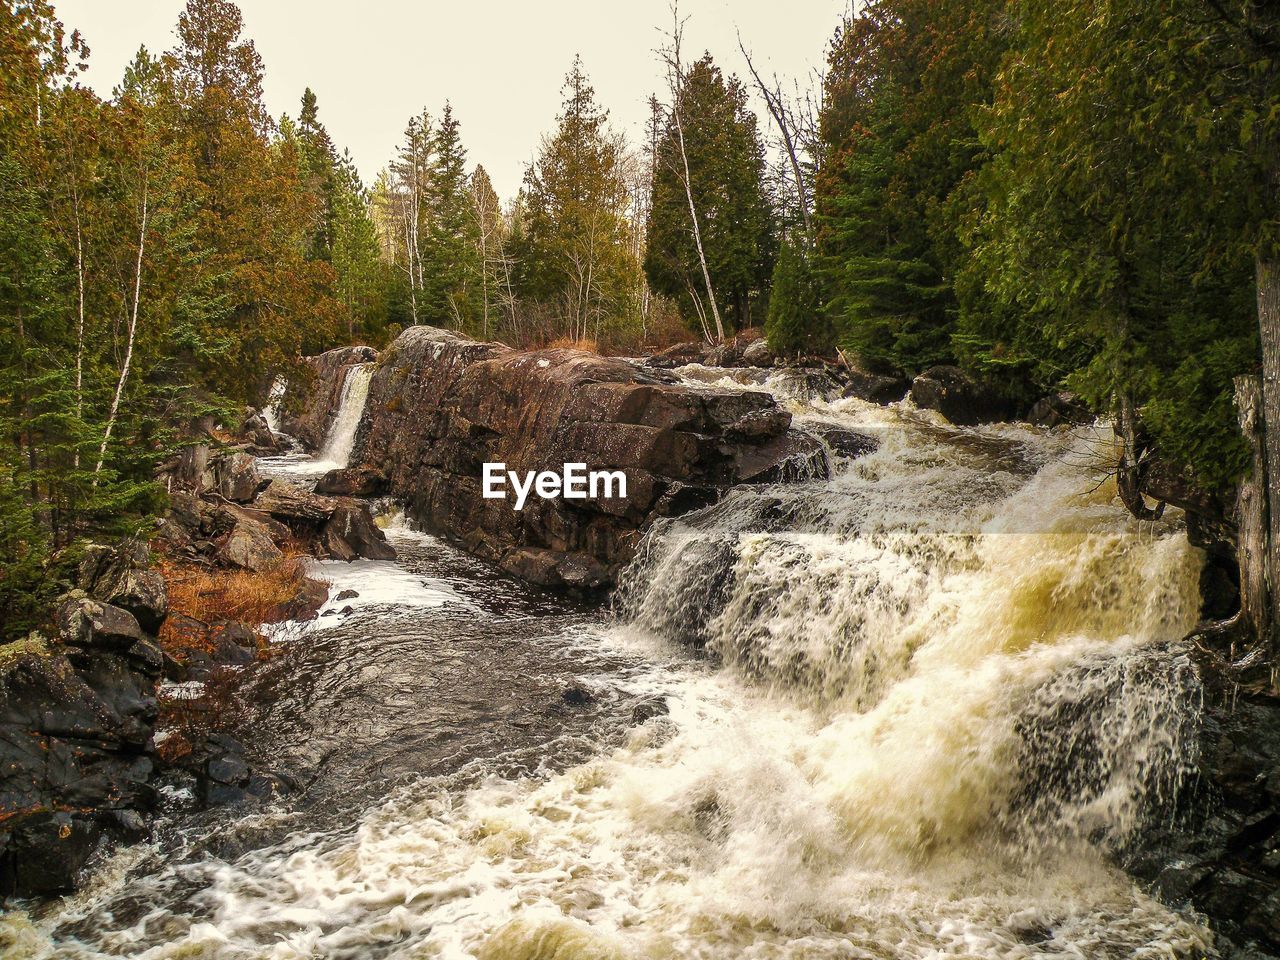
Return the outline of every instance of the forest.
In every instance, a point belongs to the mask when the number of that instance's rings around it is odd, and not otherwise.
[[[0,599],[6,636],[27,630],[59,587],[59,567],[90,534],[146,531],[164,505],[154,468],[190,438],[192,425],[262,403],[273,378],[306,355],[351,342],[383,346],[408,325],[438,325],[524,349],[557,344],[635,355],[689,338],[717,342],[761,325],[779,354],[828,357],[873,372],[912,375],[936,363],[956,364],[1022,401],[1063,389],[1127,426],[1134,455],[1157,451],[1211,493],[1230,489],[1250,463],[1233,402],[1234,377],[1258,372],[1269,350],[1280,367],[1280,328],[1280,10],[1256,0],[1053,4],[1039,0],[878,0],[858,5],[831,38],[822,77],[793,83],[759,75],[745,45],[746,79],[721,66],[736,50],[688,56],[678,14],[659,52],[669,85],[653,95],[645,142],[631,143],[613,128],[580,59],[567,66],[562,105],[514,197],[504,204],[469,151],[446,91],[422,91],[436,107],[407,119],[400,150],[369,185],[324,125],[324,105],[305,89],[295,115],[269,116],[261,96],[264,65],[231,0],[188,0],[171,51],[140,50],[108,98],[80,83],[90,44],[44,0],[0,4],[0,429]],[[1280,386],[1266,377],[1263,398],[1280,412]]]

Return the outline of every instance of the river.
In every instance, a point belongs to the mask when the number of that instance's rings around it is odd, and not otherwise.
[[[876,436],[876,452],[836,462],[832,479],[736,490],[717,506],[653,527],[609,606],[575,603],[514,582],[388,514],[398,561],[319,566],[337,587],[360,591],[349,614],[324,617],[281,641],[285,652],[257,669],[247,689],[251,751],[300,784],[297,793],[269,810],[187,813],[176,799],[154,843],[117,853],[79,895],[0,921],[17,957],[474,958],[488,960],[613,960],[617,958],[1118,958],[1204,955],[1212,937],[1196,917],[1170,910],[1141,892],[1113,862],[1152,819],[1164,816],[1193,766],[1199,683],[1179,640],[1197,621],[1199,560],[1175,516],[1143,525],[1125,516],[1097,475],[1105,430],[1046,433],[1015,424],[961,430],[913,409],[834,399],[803,381],[775,376],[766,382],[803,427],[823,423]],[[733,372],[687,368],[692,386],[733,386]],[[277,469],[316,469],[296,457]]]

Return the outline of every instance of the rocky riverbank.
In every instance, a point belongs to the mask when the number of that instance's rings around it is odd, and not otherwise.
[[[0,893],[27,896],[57,893],[74,888],[87,861],[103,843],[145,838],[157,797],[150,781],[157,765],[152,736],[158,714],[157,689],[166,661],[155,637],[168,612],[163,580],[146,565],[146,546],[131,544],[115,549],[92,546],[80,567],[79,587],[62,599],[51,634],[36,633],[0,649],[0,811]]]

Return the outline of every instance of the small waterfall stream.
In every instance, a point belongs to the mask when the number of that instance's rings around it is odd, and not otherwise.
[[[345,376],[338,409],[329,428],[324,445],[317,457],[316,469],[323,465],[325,469],[339,469],[348,466],[367,401],[370,382],[376,365],[370,362],[351,366]]]
[[[370,718],[348,732],[360,756],[396,745],[394,766],[408,775],[335,821],[288,823],[283,836],[225,851],[181,845],[138,870],[136,854],[121,854],[91,888],[40,918],[6,921],[22,957],[441,958],[492,960],[674,960],[678,958],[1159,958],[1204,956],[1212,937],[1195,919],[1157,904],[1112,864],[1112,855],[1168,807],[1193,763],[1198,681],[1179,640],[1197,620],[1199,558],[1174,517],[1142,526],[1124,515],[1090,460],[1109,439],[1101,429],[1049,434],[1014,425],[958,430],[917,411],[827,399],[819,384],[765,380],[802,427],[822,424],[874,435],[876,452],[837,463],[831,480],[737,489],[718,505],[652,527],[617,594],[614,613],[564,611],[529,591],[512,610],[475,561],[450,560],[447,548],[427,538],[396,540],[405,570],[465,603],[362,606],[315,658],[316,684],[331,713]],[[353,367],[322,458],[346,462],[367,391],[369,368]],[[589,726],[540,700],[539,676],[582,678],[602,705]],[[449,674],[450,650],[478,630],[475,651],[499,651],[487,667]],[[273,724],[316,730],[296,696],[267,694]],[[629,697],[664,696],[670,712],[631,726],[620,719]],[[461,732],[510,731],[445,753],[431,745],[442,722]],[[393,694],[365,692],[362,669],[383,660],[388,643],[405,659],[384,664]],[[727,371],[686,371],[689,384],[727,385]],[[333,718],[327,765],[343,755],[344,723]],[[450,683],[479,685],[438,714]],[[495,705],[504,704],[512,727],[495,726]],[[538,761],[514,768],[503,757],[537,755]],[[471,760],[466,778],[445,774]],[[324,679],[345,663],[347,680]]]

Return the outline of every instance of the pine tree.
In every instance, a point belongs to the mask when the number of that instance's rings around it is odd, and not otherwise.
[[[753,311],[767,291],[774,253],[773,216],[764,189],[765,158],[756,118],[747,107],[747,93],[736,77],[725,79],[709,54],[693,65],[683,77],[677,94],[682,112],[684,152],[687,156],[690,185],[699,218],[703,248],[718,303],[733,324],[741,328],[753,323]],[[701,314],[704,294],[684,178],[685,164],[680,152],[679,131],[672,111],[654,151],[654,177],[648,217],[645,271],[653,290],[681,301],[687,315]]]
[[[599,107],[577,57],[564,84],[565,97],[555,133],[545,139],[537,159],[526,170],[521,197],[520,235],[514,252],[519,262],[519,295],[557,313],[557,324],[574,340],[596,339],[611,326],[638,322],[637,281],[639,267],[631,253],[629,224],[626,216],[629,200],[622,163],[625,145],[607,129],[607,112]]]
[[[782,241],[771,280],[771,287],[765,331],[771,348],[776,352],[784,354],[824,354],[832,348],[831,332],[824,324],[818,290],[809,255],[798,231]]]
[[[827,311],[841,343],[871,364],[913,373],[930,364],[954,359],[951,339],[958,310],[952,282],[962,259],[947,198],[985,159],[972,120],[991,97],[990,84],[1008,40],[1002,26],[1006,0],[875,0],[866,4],[842,27],[830,52],[821,124],[823,155],[816,193],[817,240]]]
[[[430,143],[431,162],[426,195],[429,223],[424,261],[425,283],[423,317],[424,322],[465,330],[476,330],[482,313],[482,267],[471,193],[466,167],[466,153],[461,141],[459,126],[450,104],[446,102]]]

